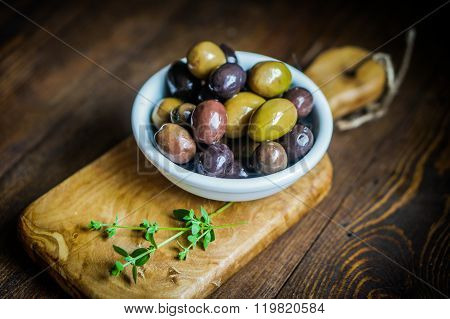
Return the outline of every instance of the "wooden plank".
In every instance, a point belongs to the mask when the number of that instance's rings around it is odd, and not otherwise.
[[[445,297],[448,293],[448,278],[440,272],[432,272],[434,265],[445,263],[446,249],[448,245],[448,200],[443,196],[449,189],[447,168],[441,170],[440,174],[435,164],[439,160],[442,166],[448,168],[448,157],[444,160],[448,146],[448,112],[442,108],[435,108],[435,98],[425,95],[409,105],[411,116],[404,118],[404,124],[397,123],[389,135],[393,143],[398,142],[398,148],[393,148],[391,143],[379,144],[375,158],[359,178],[358,186],[343,200],[338,212],[280,292],[278,296],[282,298],[289,298],[300,295],[312,298],[336,297],[340,298],[357,297]],[[431,83],[426,81],[438,91],[448,96],[446,84],[435,81]],[[383,122],[393,121],[386,118]],[[434,113],[428,110],[434,108]]]

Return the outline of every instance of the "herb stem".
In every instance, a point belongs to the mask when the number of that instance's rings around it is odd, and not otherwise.
[[[159,227],[158,230],[165,230],[180,231],[185,231],[190,229],[191,228],[181,227]]]
[[[135,230],[141,230],[143,231],[147,229],[145,227],[133,226],[120,225],[106,224],[102,224],[103,227],[108,227],[124,229]],[[158,227],[158,230],[165,230],[178,231],[187,230],[190,228],[180,227]]]
[[[182,235],[190,229],[185,229],[187,230],[181,231],[170,237],[164,241],[158,244],[158,248],[163,246],[169,243]]]
[[[145,252],[133,258],[133,261],[134,261],[138,260],[143,257],[154,252],[159,248],[165,245],[179,237],[184,234],[187,230],[185,230],[177,233],[164,241],[157,245],[159,247],[154,249],[149,249]],[[129,261],[122,265],[125,267],[131,264],[132,262],[132,261]]]
[[[208,216],[212,217],[221,213],[231,206],[234,203],[232,202],[227,202],[226,204],[221,207],[211,214]]]
[[[203,231],[202,235],[199,236],[195,242],[190,244],[187,248],[187,249],[191,249],[196,243],[197,245],[197,242],[209,232],[211,231],[209,230],[204,232]]]
[[[108,227],[119,228],[123,229],[136,230],[144,230],[147,228],[135,226],[127,226],[117,225],[103,224],[103,226]]]

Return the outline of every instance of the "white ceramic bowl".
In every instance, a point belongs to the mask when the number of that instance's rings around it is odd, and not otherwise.
[[[306,156],[295,164],[277,173],[261,177],[245,179],[227,179],[204,176],[185,169],[173,163],[159,152],[155,145],[153,129],[149,122],[151,113],[155,103],[167,95],[166,86],[166,76],[169,66],[163,68],[146,81],[134,101],[132,112],[132,128],[138,146],[148,160],[168,179],[179,187],[190,193],[209,199],[224,201],[248,201],[270,196],[288,187],[314,167],[324,156],[331,140],[333,127],[332,115],[326,99],[318,87],[303,73],[291,66],[287,65],[291,72],[293,80],[292,86],[300,86],[306,88],[314,95],[314,107],[312,113],[315,142],[312,148]],[[255,63],[274,59],[266,56],[248,52],[241,52],[236,52],[240,65],[246,70],[251,68]]]

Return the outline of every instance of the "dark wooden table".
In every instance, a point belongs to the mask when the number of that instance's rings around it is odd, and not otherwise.
[[[335,132],[329,152],[335,167],[334,185],[327,199],[311,213],[227,282],[222,285],[212,297],[289,298],[323,297],[402,297],[406,298],[445,297],[449,294],[449,210],[450,204],[449,77],[448,23],[450,8],[449,4],[416,25],[417,39],[410,70],[386,117],[348,132]],[[23,252],[16,233],[17,218],[23,209],[35,199],[130,135],[130,110],[135,95],[134,91],[0,2],[0,297],[68,297],[46,274],[35,276],[40,270]],[[359,45],[372,51],[440,5],[444,1],[425,1],[419,6],[363,1],[346,2],[334,1],[284,2],[240,1],[150,1],[66,2],[16,1],[9,4],[135,88],[139,87],[153,72],[183,55],[192,43],[205,39],[228,43],[241,50],[259,52],[301,66],[308,63],[310,49],[346,45]],[[378,50],[391,53],[398,64],[404,45],[404,34]]]

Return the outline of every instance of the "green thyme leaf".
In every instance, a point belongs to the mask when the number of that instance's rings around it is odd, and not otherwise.
[[[210,218],[206,210],[202,207],[200,207],[201,214],[202,216],[203,222],[209,224],[210,222]]]
[[[128,257],[129,255],[124,249],[118,246],[114,245],[113,244],[113,249],[119,254],[124,257]]]
[[[109,238],[113,237],[116,233],[116,228],[114,227],[108,227],[105,231],[107,235],[108,239]]]
[[[181,260],[186,260],[187,256],[189,250],[185,248],[184,250],[179,252],[178,255],[178,259]]]
[[[206,250],[209,245],[211,241],[211,232],[209,229],[204,236],[203,239],[203,248]]]
[[[89,229],[92,230],[100,230],[102,227],[103,226],[101,222],[97,221],[91,220],[89,225],[88,226]]]
[[[200,224],[194,223],[196,224],[192,224],[191,229],[191,231],[193,235],[197,235],[200,232],[201,228],[199,225]]]
[[[135,260],[135,265],[138,266],[142,266],[146,263],[147,263],[150,258],[150,253],[147,254]],[[149,251],[149,249],[143,248],[139,248],[135,250],[130,254],[133,258],[136,258],[141,255]]]
[[[143,227],[148,228],[149,226],[150,225],[148,220],[144,219],[140,225],[140,227]]]
[[[154,232],[147,231],[145,235],[146,240],[151,242],[152,245],[157,248],[157,244],[154,238]]]
[[[211,238],[210,242],[214,242],[216,238],[215,235],[214,229],[211,229],[210,232]]]
[[[181,220],[181,221],[184,220],[184,217],[189,216],[189,210],[185,209],[177,209],[172,211],[176,219]]]
[[[132,271],[133,279],[136,285],[137,282],[137,269],[136,265],[133,265]]]
[[[124,268],[123,264],[118,261],[116,261],[110,272],[112,274],[110,275],[116,276],[120,275],[120,274],[124,269]]]
[[[189,235],[187,238],[189,242],[190,242],[194,244],[195,244],[198,238],[197,236],[193,235]]]

